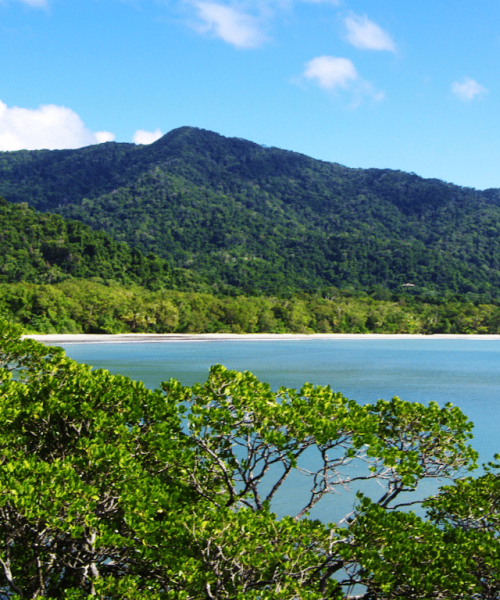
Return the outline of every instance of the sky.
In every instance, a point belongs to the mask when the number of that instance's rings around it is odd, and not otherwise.
[[[395,0],[0,0],[0,150],[76,148],[109,141],[149,144],[171,130],[186,125],[289,150],[350,167],[395,169],[478,189],[500,187],[500,0],[421,0],[414,2]]]

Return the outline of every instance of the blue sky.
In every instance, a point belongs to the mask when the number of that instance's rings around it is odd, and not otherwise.
[[[79,147],[105,141],[149,143],[176,127],[190,125],[354,167],[395,168],[479,189],[500,186],[500,0],[465,1],[335,0],[0,0],[0,32],[2,39],[0,77],[0,150]]]

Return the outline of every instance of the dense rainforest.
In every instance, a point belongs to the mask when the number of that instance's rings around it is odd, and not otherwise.
[[[312,293],[332,287],[366,290],[375,285],[398,292],[403,284],[412,283],[420,294],[443,297],[452,294],[468,294],[472,300],[495,298],[500,292],[500,196],[498,190],[478,191],[389,169],[354,169],[202,130],[186,127],[174,130],[147,147],[112,142],[77,150],[0,152],[0,193],[8,200],[84,222],[93,229],[108,232],[116,242],[124,242],[147,256],[152,252],[163,259],[174,269],[183,269],[215,294],[284,296],[302,291]]]
[[[111,280],[123,284],[137,284],[150,289],[170,288],[175,289],[208,288],[201,279],[191,272],[180,268],[172,268],[168,262],[151,253],[145,255],[136,249],[131,249],[125,242],[117,242],[108,234],[102,231],[96,231],[79,221],[65,219],[58,215],[38,212],[25,203],[13,204],[0,197],[0,283],[27,282],[37,284],[53,284],[72,278]]]
[[[500,311],[497,300],[500,289],[500,197],[497,189],[480,192],[395,171],[353,169],[197,129],[181,127],[149,146],[109,143],[76,150],[0,152],[0,190],[10,201],[0,199],[0,314],[30,331],[107,333],[134,332],[277,332],[499,333]]]
[[[40,285],[26,283],[0,284],[0,316],[23,326],[26,332],[49,333],[275,333],[457,333],[461,334],[480,333],[500,334],[500,306],[490,303],[474,303],[453,298],[437,301],[429,301],[403,294],[382,300],[377,293],[371,295],[331,289],[329,295],[296,294],[288,298],[268,296],[219,296],[198,292],[167,290],[151,290],[135,285],[125,286],[109,281],[69,278],[61,283]]]
[[[12,204],[0,198],[0,218],[3,226],[0,235],[0,315],[24,326],[27,331],[46,333],[68,332],[73,333],[171,332],[182,333],[215,332],[242,333],[382,332],[399,333],[494,333],[500,332],[500,307],[493,303],[467,301],[467,298],[421,296],[413,290],[393,292],[380,287],[372,288],[369,293],[351,288],[339,289],[330,287],[314,294],[300,293],[276,296],[213,295],[212,287],[191,271],[171,266],[153,254],[145,256],[138,250],[131,250],[127,244],[115,242],[106,232],[96,232],[81,222],[69,221],[58,215],[38,212],[25,204]]]

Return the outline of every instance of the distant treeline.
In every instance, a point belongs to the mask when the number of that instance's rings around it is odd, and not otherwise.
[[[376,333],[500,333],[500,307],[492,303],[484,304],[451,298],[431,301],[417,298],[408,293],[392,294],[386,290],[379,290],[371,295],[341,291],[333,288],[319,295],[300,294],[287,298],[265,297],[217,297],[209,294],[168,290],[151,291],[137,286],[124,286],[99,280],[68,279],[59,283],[42,285],[25,283],[0,284],[0,316],[22,325],[27,332],[48,333],[122,333],[126,332],[179,333],[210,333],[219,332],[242,333]]]

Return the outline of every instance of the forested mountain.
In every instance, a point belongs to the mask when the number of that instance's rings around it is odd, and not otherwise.
[[[131,250],[127,244],[117,242],[108,234],[102,231],[94,231],[88,226],[78,221],[67,220],[58,215],[39,213],[25,203],[12,204],[0,197],[0,283],[26,282],[40,284],[58,283],[69,278],[95,278],[128,284],[138,284],[151,289],[162,287],[175,287],[179,279],[183,279],[182,274],[172,270],[166,261],[151,253],[146,256],[137,250]]]
[[[367,289],[374,284],[397,290],[405,283],[413,283],[420,292],[500,295],[500,194],[498,190],[477,191],[388,169],[353,169],[239,139],[226,138],[212,132],[186,127],[174,130],[150,146],[108,143],[77,150],[0,152],[0,194],[14,203],[26,202],[42,211],[53,212],[81,221],[144,253],[154,252],[176,267],[190,269],[221,291],[234,289],[257,294],[351,286]]]

